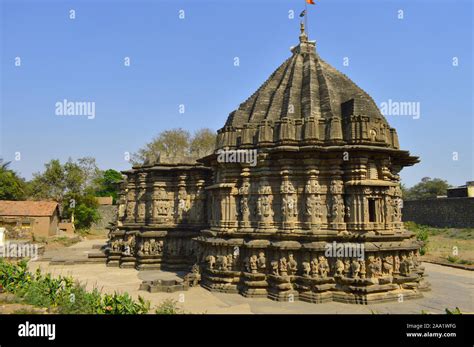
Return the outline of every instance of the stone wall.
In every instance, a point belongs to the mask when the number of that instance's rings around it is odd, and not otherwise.
[[[115,222],[117,219],[117,206],[115,205],[102,205],[98,207],[98,211],[101,217],[101,221],[100,219],[97,223],[94,223],[91,227],[91,229],[104,229],[108,226],[110,222]]]
[[[424,200],[404,201],[402,213],[403,221],[412,221],[418,224],[428,225],[436,227],[447,227],[470,228],[474,227],[474,198],[464,197],[466,198],[443,198]]]

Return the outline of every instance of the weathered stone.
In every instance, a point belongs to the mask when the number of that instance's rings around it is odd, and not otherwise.
[[[279,301],[298,300],[321,303],[330,300],[351,303],[365,303],[398,299],[400,293],[406,298],[420,297],[420,289],[428,290],[420,264],[418,250],[421,245],[412,233],[404,229],[401,217],[400,169],[418,163],[418,158],[400,149],[395,129],[391,128],[370,96],[344,75],[323,61],[315,51],[315,42],[309,41],[302,27],[299,45],[292,49],[292,54],[252,96],[231,113],[222,129],[218,131],[215,153],[200,159],[197,164],[161,164],[138,166],[126,171],[119,202],[118,224],[110,231],[107,266],[134,266],[139,269],[164,268],[192,271],[186,278],[185,283],[200,284],[211,291],[239,293],[245,296],[266,296]],[[239,159],[246,158],[254,154],[255,161]]]

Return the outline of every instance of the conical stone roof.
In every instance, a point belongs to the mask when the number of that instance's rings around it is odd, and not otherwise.
[[[276,69],[260,88],[229,115],[224,127],[218,133],[217,148],[230,147],[272,146],[280,144],[295,144],[299,145],[310,144],[351,144],[358,143],[398,148],[398,143],[395,130],[390,127],[371,97],[346,76],[322,60],[316,52],[314,41],[309,41],[302,26],[299,45],[291,49],[293,55]]]

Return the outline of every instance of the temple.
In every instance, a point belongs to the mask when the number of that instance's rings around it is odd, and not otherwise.
[[[111,229],[107,257],[108,266],[133,267],[139,269],[190,270],[201,286],[212,291],[239,293],[248,297],[262,296],[281,301],[300,300],[316,303],[334,300],[349,303],[364,303],[420,297],[429,286],[424,279],[419,257],[420,244],[412,233],[404,229],[401,219],[401,194],[399,173],[402,168],[417,163],[418,158],[399,148],[397,133],[387,122],[370,96],[344,75],[322,60],[316,52],[315,42],[309,40],[302,25],[298,46],[291,48],[292,54],[263,84],[259,89],[230,114],[223,128],[218,131],[215,152],[193,163],[143,165],[124,172],[125,178],[120,198],[117,224]],[[255,162],[222,159],[222,152],[234,154],[256,153]]]

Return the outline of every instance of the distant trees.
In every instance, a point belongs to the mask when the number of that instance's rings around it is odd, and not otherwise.
[[[119,185],[123,179],[121,173],[117,171],[112,169],[108,169],[102,173],[100,177],[97,182],[99,187],[96,192],[96,196],[113,196],[113,202],[115,203],[117,199],[118,193],[120,188]]]
[[[447,189],[451,187],[447,181],[437,178],[432,179],[429,177],[424,177],[419,183],[410,188],[406,188],[406,187],[402,185],[402,192],[404,200],[418,200],[434,198],[438,196],[443,196],[447,194]]]
[[[17,173],[9,168],[10,162],[6,162],[0,158],[0,200],[23,200],[26,196],[26,183],[23,178],[19,177]]]
[[[28,184],[28,190],[30,198],[39,200],[44,199],[57,201],[60,204],[63,218],[73,219],[76,227],[80,229],[90,227],[92,223],[97,222],[100,218],[96,196],[111,196],[116,199],[119,187],[118,184],[122,179],[121,173],[111,169],[102,172],[97,166],[95,159],[90,157],[86,157],[75,160],[70,159],[62,165],[59,160],[55,159],[45,164],[45,170],[40,173],[35,173],[32,180]]]
[[[160,163],[192,162],[201,157],[211,153],[214,149],[216,138],[215,133],[211,130],[206,128],[198,130],[192,135],[187,131],[180,128],[162,131],[160,134],[142,148],[132,155],[132,163],[136,165]]]

